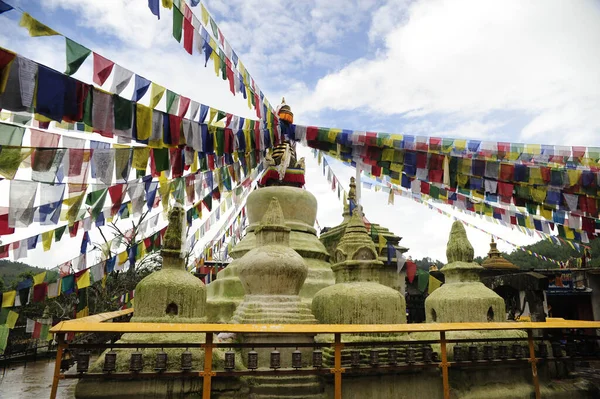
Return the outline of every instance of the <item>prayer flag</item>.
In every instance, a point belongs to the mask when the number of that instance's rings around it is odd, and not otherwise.
[[[160,18],[160,9],[159,0],[148,0],[148,6],[152,13],[152,14],[156,15],[159,20]]]
[[[93,57],[93,80],[97,85],[102,86],[111,73],[115,63],[101,56],[94,52]]]
[[[0,14],[1,14],[8,11],[12,10],[13,8],[12,6],[8,4],[1,0],[0,1]]]
[[[8,291],[3,293],[2,296],[2,307],[4,308],[11,307],[14,305],[16,294],[16,290],[11,290],[13,291]]]
[[[135,86],[133,95],[132,100],[136,102],[140,100],[144,96],[148,89],[150,85],[151,81],[141,76],[136,74],[135,79]]]
[[[152,84],[151,91],[151,97],[149,106],[150,108],[154,108],[157,106],[161,99],[166,89],[166,88],[157,84],[153,82]]]
[[[91,50],[65,37],[66,43],[66,58],[67,68],[65,74],[69,75],[73,75],[79,69],[82,64],[87,58],[91,52]]]
[[[430,274],[429,277],[429,285],[428,294],[430,294],[442,285],[442,282]]]
[[[11,310],[9,310],[7,317],[6,324],[8,328],[13,329],[15,326],[19,317],[19,314]]]
[[[182,33],[183,15],[181,11],[176,7],[173,7],[173,37],[179,42],[181,42]]]
[[[42,272],[33,276],[34,285],[42,284],[44,281],[46,276],[46,272]]]
[[[114,93],[119,94],[126,88],[129,83],[134,73],[124,68],[117,64],[115,64],[114,69],[113,80],[110,92]]]
[[[25,27],[28,31],[31,37],[50,36],[59,35],[59,33],[51,29],[37,20],[32,17],[27,13],[23,13],[19,24],[21,27]]]
[[[81,290],[82,289],[90,286],[90,272],[88,268],[84,271],[76,273],[77,287],[77,288]]]

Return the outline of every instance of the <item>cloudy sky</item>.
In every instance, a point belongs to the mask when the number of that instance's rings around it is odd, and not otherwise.
[[[225,35],[269,100],[276,104],[283,95],[294,110],[296,123],[349,129],[518,142],[569,145],[598,145],[600,136],[600,2],[591,0],[472,1],[464,0],[310,0],[293,2],[277,0],[206,0],[206,4]],[[155,19],[143,0],[8,0],[60,32],[125,67],[194,100],[244,116],[252,116],[243,99],[230,95],[227,83],[215,77],[210,64],[206,69],[199,55],[189,56],[171,36],[171,12],[161,8],[161,20]],[[415,259],[428,256],[445,261],[445,245],[451,221],[419,204],[397,197],[394,206],[387,206],[387,194],[363,190],[363,203],[367,217],[399,234]],[[63,71],[65,64],[64,38],[30,38],[17,25],[18,13],[6,13],[2,17],[0,45]],[[308,151],[299,151],[308,158],[307,186],[319,199],[319,225],[332,226],[341,220],[341,204]],[[515,243],[528,244],[535,239],[477,218],[465,219]],[[467,230],[479,256],[488,251],[489,236],[472,229]],[[345,184],[354,171],[334,162],[334,172]],[[91,58],[75,76],[91,82]],[[500,244],[502,250],[511,250],[510,246]]]

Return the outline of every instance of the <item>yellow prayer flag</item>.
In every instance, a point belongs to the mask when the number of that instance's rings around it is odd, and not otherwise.
[[[539,203],[543,203],[545,200],[547,192],[546,186],[534,186],[533,188],[532,186],[530,193],[534,201]]]
[[[529,169],[530,173],[529,178],[529,183],[532,184],[544,184],[544,181],[542,177],[541,169],[538,167],[530,167]]]
[[[15,57],[6,64],[0,73],[0,93],[2,93],[5,91],[8,80],[10,69],[13,65],[15,58],[16,60],[16,54],[12,52],[5,50],[6,51],[11,54],[15,54]],[[3,111],[2,115],[6,114]]]
[[[466,148],[466,140],[462,139],[455,139],[454,142],[455,149],[459,152],[461,152],[465,150]]]
[[[149,158],[150,148],[146,147],[136,147],[133,149],[133,153],[132,168],[139,170],[146,170]]]
[[[465,175],[471,175],[471,171],[472,163],[471,159],[467,158],[464,158],[460,159],[460,166],[459,173]]]
[[[163,8],[172,9],[173,4],[173,0],[162,0],[162,4]]]
[[[216,116],[217,114],[217,110],[211,107],[209,109],[209,117],[208,122],[209,124],[213,122],[213,120]]]
[[[385,149],[382,151],[382,155],[381,157],[382,161],[386,161],[393,162],[395,150],[393,149]]]
[[[7,327],[11,329],[14,328],[19,317],[19,314],[11,310],[10,309],[7,316],[6,323]]]
[[[54,230],[53,230],[46,232],[42,233],[42,237],[43,249],[45,251],[49,251],[51,247],[54,234]]]
[[[153,109],[138,103],[136,108],[137,126],[137,135],[139,140],[146,140],[150,137],[152,130],[152,123]]]
[[[22,27],[24,27],[28,30],[31,37],[46,36],[50,36],[59,35],[59,33],[53,30],[32,17],[27,13],[23,13],[19,25]]]
[[[381,253],[383,248],[387,243],[387,241],[385,238],[382,234],[379,234],[378,237],[378,257]]]
[[[196,152],[194,151],[193,155],[193,159],[192,163],[190,167],[190,171],[191,173],[195,173],[197,172],[199,167],[198,164],[198,156]]]
[[[152,81],[151,88],[151,94],[149,107],[151,108],[155,108],[161,100],[166,88],[157,84],[153,82]]]
[[[125,252],[119,253],[118,256],[118,264],[120,265],[124,264],[127,260],[128,259],[128,255],[126,251]]]
[[[12,291],[4,292],[2,295],[2,306],[3,308],[7,307],[11,307],[14,306],[15,299],[16,295],[16,291],[14,290]]]
[[[395,204],[394,203],[394,193],[393,189],[390,189],[388,200],[388,204],[391,205]]]
[[[336,138],[339,132],[340,133],[341,133],[341,129],[329,129],[328,136],[328,141],[331,143],[335,143]]]
[[[202,22],[206,27],[209,21],[209,16],[208,12],[203,3],[201,3],[201,16]]]
[[[578,184],[580,178],[582,173],[582,171],[577,169],[569,169],[567,170],[569,181],[569,185],[572,186]]]
[[[540,208],[540,215],[546,219],[547,220],[553,220],[552,208],[547,208],[543,206],[541,207]]]
[[[38,285],[43,283],[45,279],[46,275],[46,272],[42,272],[33,276],[34,284],[34,285]]]
[[[442,285],[442,282],[430,274],[429,277],[428,290],[428,294],[430,294],[437,289]]]
[[[88,269],[81,275],[77,278],[77,285],[78,289],[82,289],[90,286],[90,270]]]
[[[251,97],[252,93],[249,87],[246,82],[246,92],[248,107],[250,109],[252,109],[252,99]]]
[[[446,186],[450,186],[451,182],[450,181],[450,176],[449,157],[445,155],[443,162],[443,184]]]
[[[572,229],[566,226],[564,226],[566,237],[568,240],[572,240],[575,238],[574,233]],[[569,245],[571,245],[572,247],[572,245],[569,241]]]

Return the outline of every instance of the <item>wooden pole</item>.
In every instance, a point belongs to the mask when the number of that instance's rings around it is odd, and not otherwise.
[[[334,375],[334,399],[342,399],[342,373],[346,370],[342,368],[341,357],[341,352],[343,345],[341,342],[341,334],[336,332],[334,342],[334,367],[331,371]]]
[[[204,370],[200,374],[203,378],[203,399],[210,399],[211,395],[211,378],[217,374],[212,371],[212,366],[213,338],[213,334],[208,332],[206,334],[205,344],[203,345],[204,349]]]
[[[449,363],[448,364],[446,342],[445,331],[440,331],[440,338],[441,358],[441,362],[440,366],[442,369],[443,387],[444,395],[444,399],[450,399],[450,392],[448,371]]]
[[[57,334],[58,345],[57,349],[52,386],[51,388],[50,399],[54,399],[56,398],[58,386],[60,378],[60,371],[63,354],[64,349],[67,346],[64,339],[64,334]]]
[[[535,355],[535,350],[533,336],[533,332],[530,328],[529,330],[527,330],[528,335],[529,357],[529,361],[531,364],[533,383],[535,391],[535,399],[541,399],[541,394],[540,390],[538,373],[537,368],[537,359]]]

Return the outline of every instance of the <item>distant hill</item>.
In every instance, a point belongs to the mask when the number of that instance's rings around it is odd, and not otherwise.
[[[4,286],[8,289],[14,283],[22,280],[18,277],[20,273],[27,272],[37,274],[47,270],[27,265],[25,263],[7,260],[0,260],[0,277],[4,282]]]

